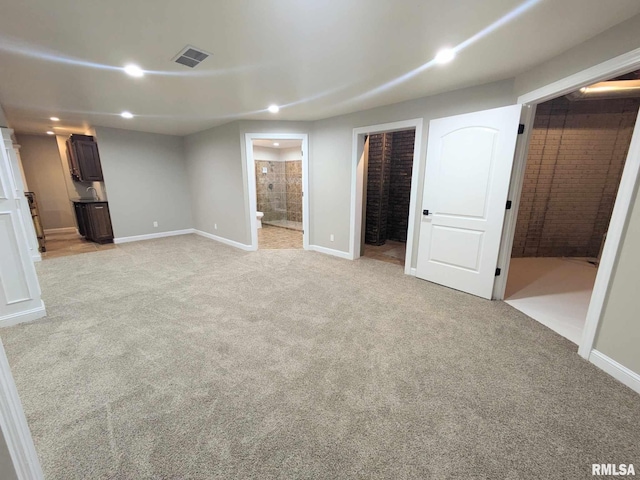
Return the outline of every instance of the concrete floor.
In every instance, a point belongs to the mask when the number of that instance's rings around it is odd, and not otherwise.
[[[362,256],[402,266],[406,265],[405,264],[406,244],[401,242],[387,240],[384,245],[377,246],[365,244],[364,251]]]
[[[579,344],[584,326],[597,271],[596,267],[583,260],[567,258],[512,258],[505,297],[505,302],[573,342]]]

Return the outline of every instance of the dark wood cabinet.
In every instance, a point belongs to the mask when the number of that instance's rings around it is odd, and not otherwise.
[[[103,181],[103,176],[97,144],[93,136],[72,134],[66,142],[67,146],[67,153],[70,171],[73,178],[78,181],[88,182],[97,181]]]
[[[108,205],[108,202],[74,202],[74,206],[78,227],[79,233],[88,240],[98,243],[107,243],[113,241],[113,234]]]

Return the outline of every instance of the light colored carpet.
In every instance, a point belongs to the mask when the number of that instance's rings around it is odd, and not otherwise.
[[[455,478],[522,479],[591,478],[591,462],[630,463],[640,460],[640,405],[639,396],[577,356],[573,344],[502,302],[487,301],[403,275],[399,267],[367,258],[352,262],[301,250],[267,250],[249,254],[194,235],[120,245],[116,249],[44,261],[37,265],[50,317],[43,321],[1,330],[2,335],[47,479],[364,478]]]

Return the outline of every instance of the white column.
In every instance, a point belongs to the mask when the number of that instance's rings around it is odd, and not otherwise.
[[[0,150],[0,326],[6,326],[33,320],[44,316],[46,312],[42,301],[40,288],[30,251],[29,243],[23,209],[29,207],[25,202],[23,190],[19,189],[13,174],[14,170],[11,162],[10,153],[15,153],[11,139],[11,130],[4,128],[0,128],[2,135],[3,144]],[[28,221],[32,222],[29,214]]]

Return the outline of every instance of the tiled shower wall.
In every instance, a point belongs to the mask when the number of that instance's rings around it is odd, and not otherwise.
[[[593,100],[571,101],[563,97],[538,106],[532,133],[512,255],[516,257],[560,256],[597,257],[608,227],[640,103],[639,99]]]
[[[286,200],[286,210],[287,220],[297,222],[302,222],[302,162],[300,160],[282,162],[285,164]]]
[[[285,220],[302,222],[302,173],[301,160],[287,161],[271,161],[255,160],[256,176],[257,210],[264,213],[263,221]],[[267,173],[263,173],[263,168],[267,169]]]

